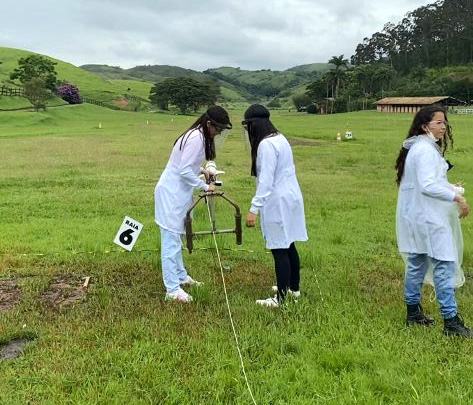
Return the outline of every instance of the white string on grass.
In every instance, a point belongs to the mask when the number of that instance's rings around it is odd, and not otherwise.
[[[314,269],[315,268],[312,268],[316,281],[319,292],[321,298],[321,302],[324,302],[324,300],[321,289],[319,283],[317,275]]]
[[[238,337],[236,331],[230,306],[227,292],[223,268],[221,260],[217,242],[214,230],[212,228],[212,234],[219,264],[221,275],[228,313],[234,337],[236,345],[237,350],[239,355],[241,366],[247,387],[252,400],[255,405],[258,405],[253,395],[246,372],[243,359],[239,345]],[[209,216],[210,223],[212,226],[212,219],[210,211],[209,204],[207,204],[207,208]]]

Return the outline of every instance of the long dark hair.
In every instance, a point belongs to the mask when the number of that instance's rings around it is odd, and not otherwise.
[[[225,129],[231,129],[232,127],[228,113],[224,108],[215,105],[208,108],[206,112],[201,115],[187,130],[178,137],[174,143],[174,145],[180,140],[179,150],[182,150],[186,143],[188,138],[187,134],[194,129],[199,129],[202,131],[204,140],[205,158],[207,160],[214,160],[216,156],[214,138],[210,135],[208,125],[209,122],[215,127],[222,130]]]
[[[248,132],[249,140],[251,147],[251,157],[252,159],[251,172],[252,177],[257,175],[256,167],[257,152],[260,142],[266,137],[278,134],[279,132],[269,119],[271,113],[265,107],[259,104],[252,104],[245,112],[244,117],[245,119],[242,123],[246,128]]]
[[[416,114],[407,135],[406,139],[417,135],[424,134],[425,130],[421,127],[432,120],[434,114],[438,112],[443,113],[446,121],[448,122],[446,112],[444,108],[438,105],[421,108]],[[396,182],[399,187],[404,171],[405,161],[409,150],[403,147],[401,147],[399,154],[396,160],[395,168],[397,172]],[[453,135],[451,127],[447,123],[446,127],[446,131],[443,139],[436,141],[439,146],[443,156],[444,155],[449,145],[453,148]]]

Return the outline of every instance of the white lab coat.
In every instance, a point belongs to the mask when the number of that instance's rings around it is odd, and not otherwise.
[[[260,223],[263,236],[268,249],[276,249],[287,248],[295,241],[304,241],[308,240],[306,229],[304,213],[303,197],[296,177],[291,148],[286,138],[280,133],[263,139],[258,146],[256,166],[257,172],[257,184],[256,193],[251,202],[250,212],[260,215]]]
[[[180,151],[181,139],[178,140],[174,146],[170,157],[165,169],[156,185],[154,193],[155,201],[155,221],[159,226],[172,232],[183,234],[185,233],[184,226],[185,216],[192,203],[192,195],[195,188],[199,188],[205,191],[210,187],[203,180],[198,177],[200,171],[201,163],[205,156],[203,135],[200,129],[193,129],[185,134]]]
[[[461,268],[463,252],[463,242],[457,205],[453,200],[459,189],[447,181],[447,172],[448,166],[434,140],[425,135],[420,135],[406,139],[403,146],[409,150],[405,163],[404,172],[399,188],[396,215],[396,226],[398,247],[404,258],[407,253],[427,254],[429,257],[444,261],[452,261],[456,263],[455,286],[461,286],[465,280]],[[430,268],[423,283],[432,284],[432,272]]]

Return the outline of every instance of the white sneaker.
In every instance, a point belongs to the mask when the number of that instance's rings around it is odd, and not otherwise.
[[[202,285],[204,283],[195,280],[191,277],[188,274],[185,279],[182,281],[180,281],[180,285],[194,286],[198,287]]]
[[[277,296],[275,296],[262,300],[256,300],[256,303],[259,305],[270,307],[275,307],[273,308],[279,307]]]
[[[185,292],[183,289],[179,288],[176,292],[172,293],[166,293],[165,298],[165,300],[171,300],[183,302],[189,302],[193,301],[193,297]]]
[[[299,290],[297,291],[293,291],[289,289],[287,292],[287,294],[295,298],[296,298],[300,297],[300,293],[301,294]],[[272,291],[277,292],[278,290],[277,286],[275,285],[273,286],[272,287]]]

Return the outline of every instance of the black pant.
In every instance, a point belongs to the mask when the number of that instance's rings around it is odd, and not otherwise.
[[[271,250],[274,260],[278,291],[277,294],[279,299],[284,299],[288,289],[295,291],[299,291],[300,275],[300,265],[299,256],[294,244],[293,242],[287,249],[273,249]]]

